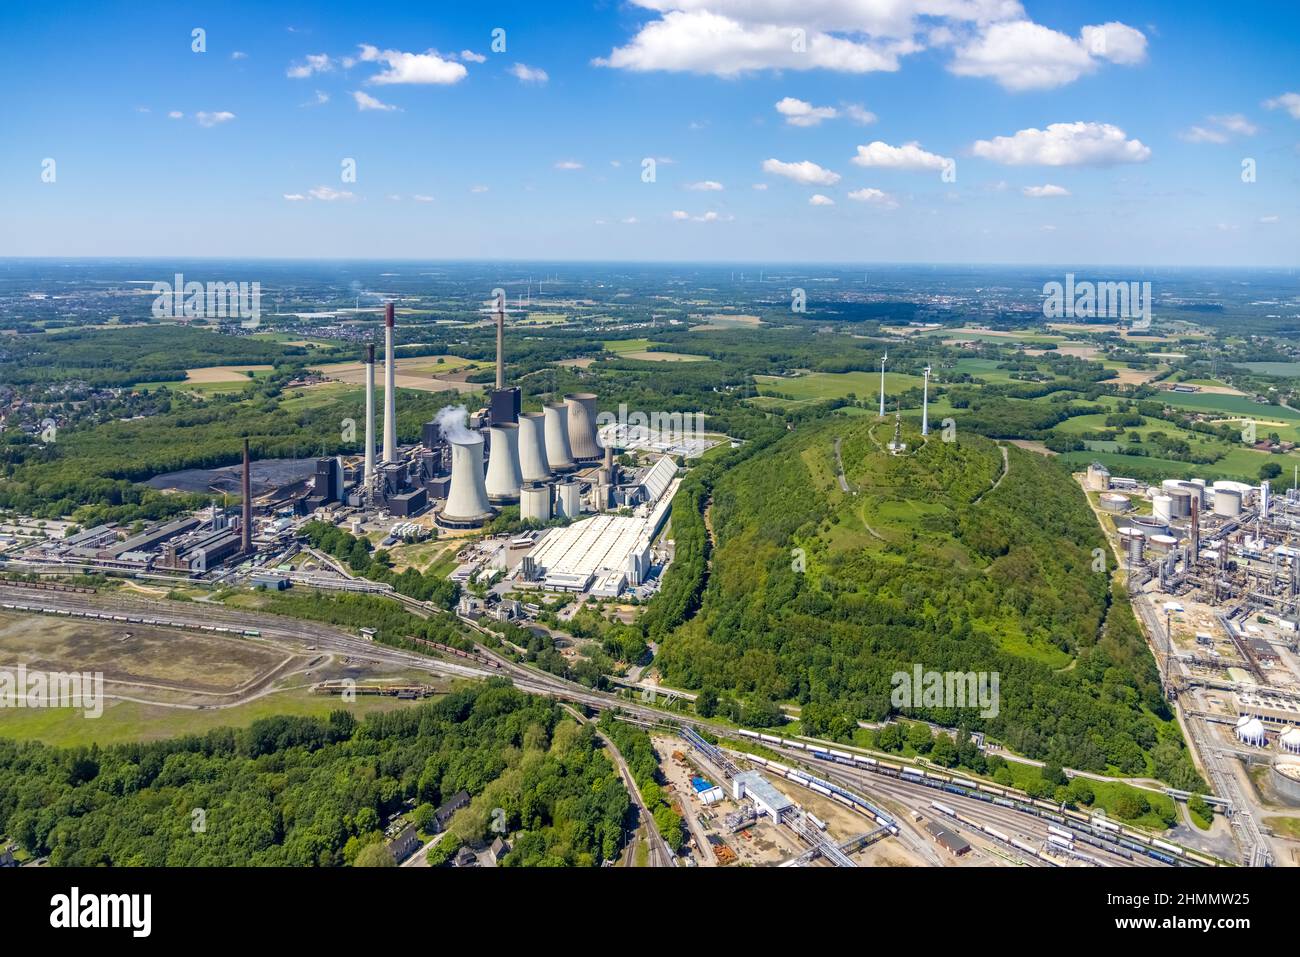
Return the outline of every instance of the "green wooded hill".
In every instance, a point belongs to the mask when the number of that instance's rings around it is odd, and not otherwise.
[[[904,713],[943,724],[986,731],[1020,753],[1074,767],[1196,783],[1179,734],[1159,693],[1158,674],[1124,595],[1112,595],[1109,571],[1094,571],[1094,550],[1106,545],[1081,491],[1066,471],[1043,457],[966,433],[944,443],[937,429],[924,442],[916,429],[903,429],[909,453],[893,457],[883,447],[893,436],[894,421],[863,418],[802,427],[718,478],[709,515],[716,541],[698,614],[665,637],[659,663],[669,685],[737,693],[747,701],[798,702],[805,732],[845,737],[859,719],[878,720],[891,714],[891,675],[920,663],[926,671],[999,672],[1000,714],[985,720],[973,709],[915,708]],[[849,491],[839,483],[835,447],[839,438]]]

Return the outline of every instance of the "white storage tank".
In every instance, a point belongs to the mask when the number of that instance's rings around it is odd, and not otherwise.
[[[1238,492],[1227,488],[1222,489],[1216,488],[1214,492],[1214,501],[1213,510],[1215,515],[1227,518],[1238,517],[1242,512],[1242,495]]]
[[[1236,735],[1242,743],[1256,747],[1264,747],[1266,743],[1266,733],[1262,722],[1257,718],[1242,715],[1238,720],[1236,727]]]
[[[576,482],[567,482],[556,486],[556,515],[575,519],[581,515],[581,509],[580,484]]]
[[[1184,488],[1165,489],[1171,501],[1171,517],[1180,518],[1190,517],[1192,506],[1192,493]]]
[[[1177,539],[1171,535],[1163,534],[1150,535],[1148,539],[1151,549],[1158,554],[1169,554],[1177,545]]]
[[[1099,495],[1099,506],[1104,511],[1112,513],[1122,513],[1128,511],[1130,507],[1130,502],[1127,496],[1117,493],[1107,492]]]
[[[1142,562],[1144,558],[1145,537],[1140,530],[1132,527],[1127,527],[1119,530],[1120,540],[1124,548],[1125,553],[1130,564],[1137,564]]]
[[[1167,495],[1161,492],[1152,495],[1153,517],[1165,522],[1172,520],[1172,499]]]
[[[521,491],[521,521],[533,520],[545,523],[551,520],[552,514],[551,493],[551,486],[544,484],[525,485]]]

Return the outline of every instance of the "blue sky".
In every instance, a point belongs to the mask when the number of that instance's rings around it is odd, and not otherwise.
[[[641,0],[635,3],[111,3],[59,5],[8,0],[0,10],[0,255],[481,258],[1295,265],[1300,257],[1300,8],[1289,2],[1253,3],[1243,12],[1206,2],[1051,2],[995,0]],[[205,30],[205,52],[192,51],[194,28]],[[656,159],[654,182],[643,182],[644,159]],[[346,158],[356,161],[355,183],[341,178]],[[45,160],[54,159],[54,182],[42,181]],[[1255,180],[1243,183],[1242,163],[1251,160]],[[492,50],[498,27],[506,49]]]

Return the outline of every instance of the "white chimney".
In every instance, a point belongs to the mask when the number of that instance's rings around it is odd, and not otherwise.
[[[397,462],[395,393],[394,322],[394,309],[392,303],[387,303],[385,313],[385,395],[383,463]]]
[[[363,481],[366,486],[371,486],[375,477],[374,412],[375,385],[374,366],[374,345],[368,344],[365,365],[365,422],[364,426],[365,442],[364,476]]]

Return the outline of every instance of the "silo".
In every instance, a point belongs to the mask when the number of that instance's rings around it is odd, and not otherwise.
[[[1149,543],[1152,550],[1158,554],[1165,555],[1173,551],[1177,544],[1177,539],[1170,535],[1158,535],[1149,536]]]
[[[452,438],[449,443],[452,455],[452,472],[448,497],[440,516],[447,523],[470,524],[481,523],[492,516],[485,483],[483,467],[483,442],[481,436],[471,433],[469,437]]]
[[[520,507],[521,511],[521,520],[535,520],[541,522],[549,522],[552,516],[551,499],[551,486],[543,484],[530,484],[523,487],[521,491]]]
[[[1135,528],[1129,527],[1119,530],[1120,539],[1130,565],[1139,564],[1143,562],[1144,555],[1145,539],[1141,532]]]
[[[575,519],[581,515],[580,485],[576,482],[567,482],[556,486],[556,515]]]
[[[1180,518],[1190,517],[1192,493],[1183,487],[1166,490],[1171,502],[1171,517]]]
[[[1107,512],[1116,514],[1128,511],[1130,507],[1130,502],[1127,496],[1117,493],[1106,492],[1099,496],[1099,505],[1102,510]]]
[[[590,393],[575,393],[564,396],[568,411],[568,432],[570,447],[573,458],[580,460],[600,459],[601,452],[597,439],[597,412],[596,407],[597,395]]]
[[[549,403],[544,406],[544,415],[545,451],[550,468],[557,472],[566,472],[573,471],[575,467],[569,443],[568,420],[568,406],[563,403]]]
[[[1213,508],[1214,514],[1221,517],[1230,518],[1240,516],[1242,509],[1242,498],[1239,492],[1225,488],[1216,488],[1214,494],[1214,504]]]
[[[552,472],[548,462],[545,441],[545,413],[522,413],[519,418],[519,447],[521,472],[524,482],[541,482],[551,478]]]
[[[1172,500],[1169,496],[1162,493],[1157,493],[1152,496],[1153,514],[1154,517],[1164,522],[1168,522],[1172,517]]]
[[[491,445],[486,480],[486,487],[490,501],[496,503],[517,502],[519,498],[522,476],[520,466],[519,433],[517,423],[501,423],[491,426],[489,430]]]

